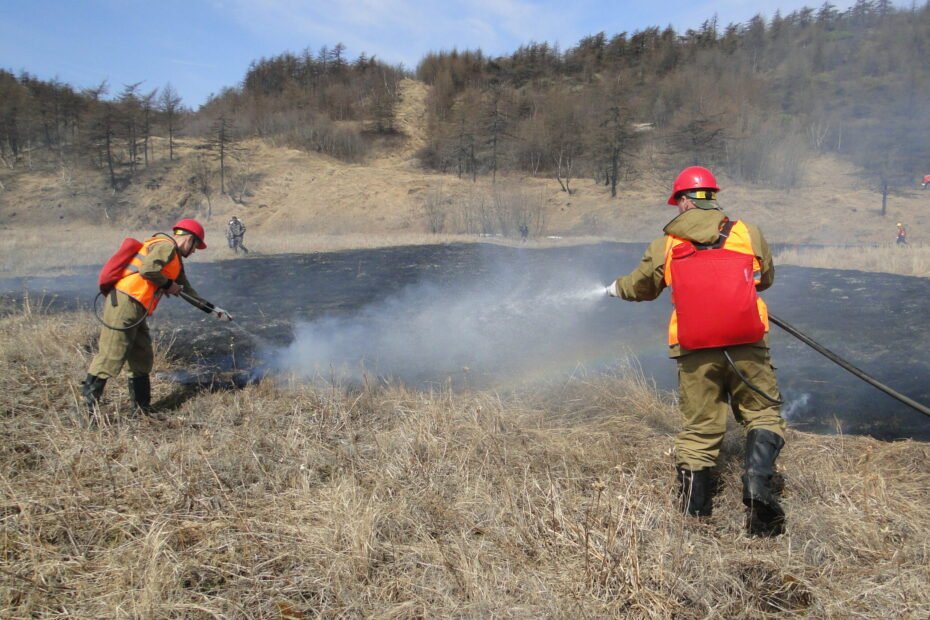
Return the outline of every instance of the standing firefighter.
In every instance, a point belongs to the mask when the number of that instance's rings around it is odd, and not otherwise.
[[[190,256],[197,249],[205,249],[204,230],[200,223],[192,219],[182,219],[173,226],[173,235],[159,233],[143,241],[134,256],[122,267],[114,286],[104,298],[103,325],[99,341],[99,351],[92,361],[82,391],[87,410],[92,416],[99,403],[107,380],[117,376],[125,362],[130,367],[129,391],[133,408],[152,415],[150,377],[154,356],[151,338],[146,320],[155,310],[162,295],[181,295],[193,305],[222,319],[231,320],[229,313],[201,298],[191,286],[185,274],[182,259]]]
[[[237,216],[233,216],[229,222],[227,228],[227,238],[230,248],[234,250],[237,254],[240,248],[246,253],[248,253],[248,249],[243,244],[244,233],[246,229],[243,223]]]
[[[667,287],[671,288],[673,307],[668,336],[671,357],[677,359],[681,410],[685,425],[675,440],[674,449],[683,511],[692,516],[709,516],[712,511],[711,468],[715,465],[726,428],[727,414],[730,409],[747,430],[742,500],[747,507],[747,528],[751,535],[778,535],[784,531],[784,514],[772,490],[775,461],[784,444],[784,422],[780,414],[779,393],[767,343],[768,321],[766,306],[755,292],[767,289],[774,281],[774,268],[770,249],[757,226],[728,218],[717,205],[718,184],[709,169],[697,166],[684,169],[676,179],[668,204],[677,206],[680,214],[664,227],[664,236],[652,241],[636,270],[616,280],[606,292],[629,301],[653,301]]]
[[[896,245],[907,245],[907,235],[906,230],[902,222],[897,222]]]

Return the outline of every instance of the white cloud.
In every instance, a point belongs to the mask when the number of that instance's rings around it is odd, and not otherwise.
[[[574,30],[566,27],[570,13],[564,6],[555,11],[543,2],[529,2],[525,0],[456,0],[440,3],[423,0],[359,0],[328,4],[298,0],[215,0],[215,6],[232,15],[239,23],[257,36],[280,40],[280,52],[310,45],[316,48],[342,41],[354,55],[363,51],[391,62],[402,61],[411,68],[429,51],[454,48],[467,49],[481,48],[492,54],[506,53],[531,40],[553,40]]]

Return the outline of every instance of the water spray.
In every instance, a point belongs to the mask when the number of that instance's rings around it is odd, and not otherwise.
[[[494,265],[476,278],[451,283],[417,282],[348,314],[336,312],[294,322],[294,339],[268,356],[272,368],[292,371],[305,378],[333,372],[346,377],[360,377],[367,373],[413,382],[434,381],[437,376],[480,377],[498,381],[502,376],[520,376],[541,368],[575,363],[592,349],[604,352],[609,348],[602,338],[595,338],[584,329],[588,319],[602,320],[601,300],[605,299],[604,289],[593,274],[580,272],[572,265],[558,265],[547,270],[544,277],[527,278],[525,265]]]

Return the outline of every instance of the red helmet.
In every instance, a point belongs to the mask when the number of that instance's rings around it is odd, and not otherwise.
[[[704,189],[716,191],[720,191],[715,178],[709,170],[700,166],[690,166],[681,171],[675,180],[672,193],[667,202],[670,205],[676,205],[678,194],[689,190]]]
[[[197,221],[189,218],[179,220],[173,227],[174,230],[183,230],[195,236],[198,242],[196,248],[202,250],[208,248],[204,241],[205,233],[203,226]]]

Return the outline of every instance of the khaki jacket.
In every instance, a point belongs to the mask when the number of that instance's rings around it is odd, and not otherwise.
[[[708,244],[717,241],[720,228],[726,216],[722,211],[715,209],[710,210],[694,208],[681,213],[666,225],[663,230],[665,235],[656,239],[651,242],[637,267],[630,274],[617,278],[617,288],[622,299],[629,301],[651,301],[657,298],[666,287],[664,275],[667,241],[669,235],[689,240],[701,244]],[[761,267],[760,280],[756,287],[759,292],[770,287],[774,281],[775,273],[771,251],[760,230],[754,225],[747,222],[743,222],[748,228],[754,253]],[[678,357],[691,351],[674,344],[670,349],[670,357]],[[767,336],[756,345],[767,347]]]
[[[170,280],[163,272],[164,267],[171,261],[177,251],[177,247],[171,238],[172,243],[157,243],[152,245],[150,251],[144,258],[139,268],[140,275],[160,288],[165,288],[170,285]],[[191,285],[186,276],[182,259],[181,262],[181,271],[175,280],[183,289],[186,294],[202,304],[208,303],[196,291]]]

